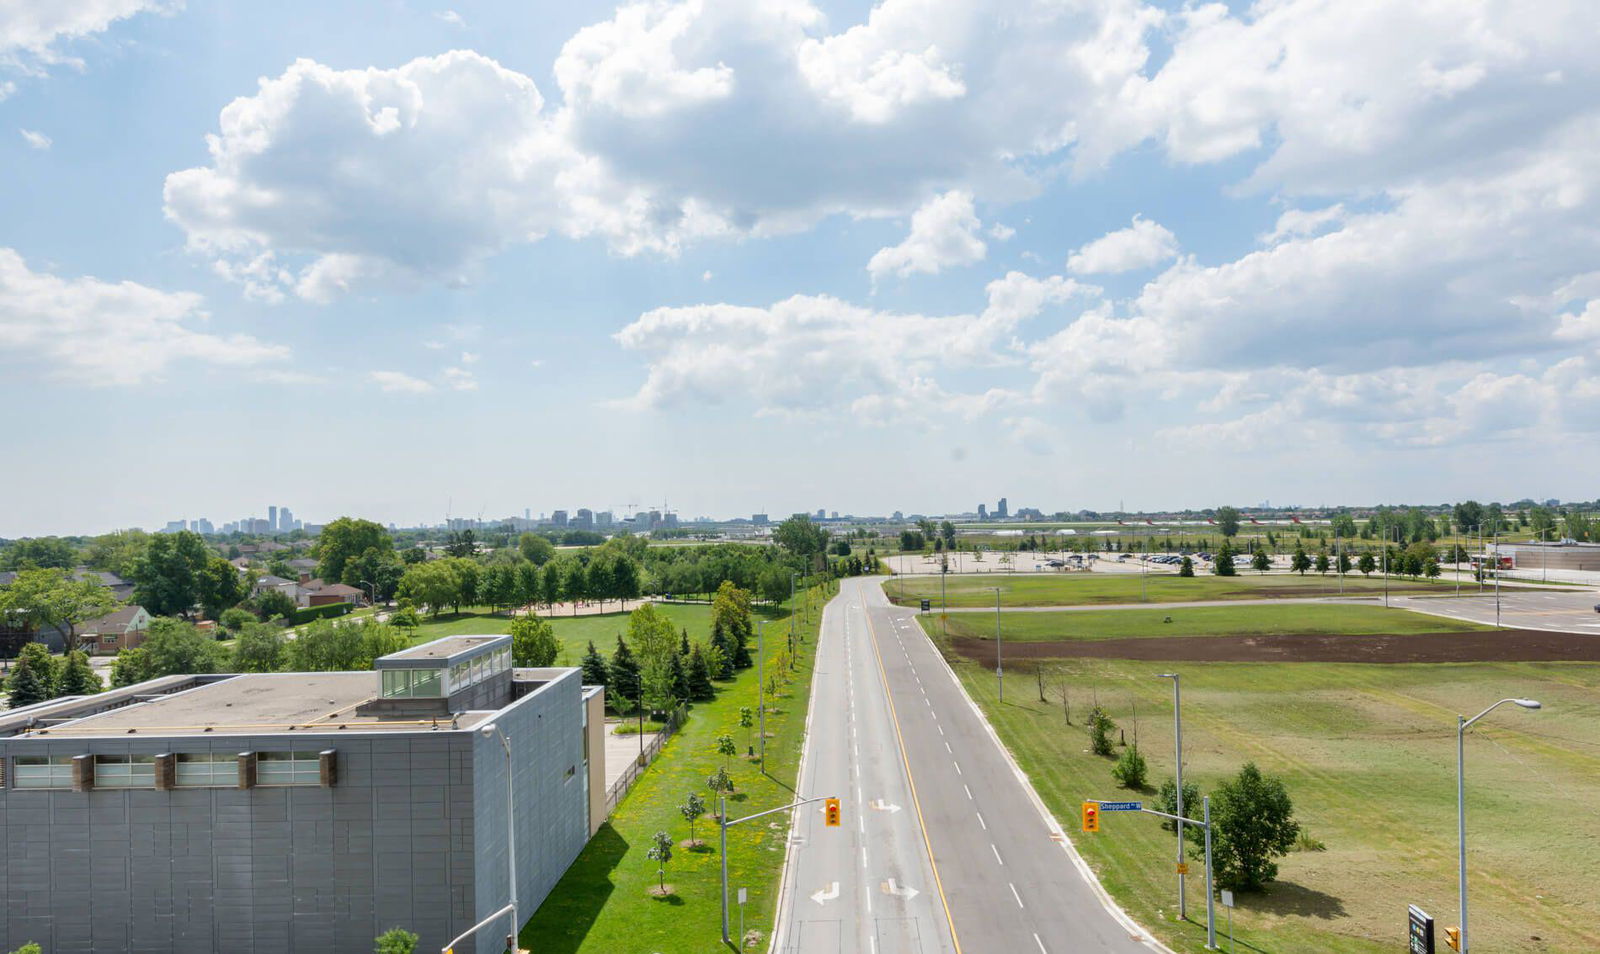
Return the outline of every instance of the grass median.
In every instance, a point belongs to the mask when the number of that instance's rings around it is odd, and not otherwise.
[[[1181,667],[1186,778],[1206,792],[1248,760],[1285,781],[1307,841],[1280,862],[1279,876],[1263,893],[1238,895],[1234,921],[1238,949],[1256,954],[1375,954],[1404,949],[1406,904],[1416,902],[1445,926],[1456,919],[1455,719],[1509,695],[1535,697],[1546,705],[1541,712],[1503,711],[1472,730],[1467,746],[1472,937],[1483,950],[1576,953],[1600,949],[1600,894],[1592,890],[1600,851],[1600,665],[1581,663],[1503,663],[1400,665],[1281,663],[1184,663]],[[1077,832],[1078,805],[1084,798],[1153,800],[1154,788],[1134,792],[1115,786],[1109,759],[1090,754],[1082,723],[1095,700],[1108,709],[1126,743],[1137,741],[1148,762],[1151,787],[1173,774],[1171,686],[1155,675],[1174,669],[1171,663],[1065,659],[1050,662],[1043,703],[1032,677],[1013,682],[1005,704],[998,702],[993,672],[961,658],[950,659],[957,674],[1108,890],[1131,915],[1183,954],[1204,950],[1204,896],[1200,865],[1191,865],[1188,923],[1175,920],[1174,836],[1149,816],[1108,814],[1096,836]],[[1066,723],[1060,691],[1066,686],[1073,724]]]
[[[1082,573],[1030,573],[971,576],[951,575],[944,580],[944,598],[951,607],[994,606],[994,587],[999,586],[1002,606],[1058,606],[1228,600],[1320,597],[1341,595],[1341,582],[1336,574],[1257,573],[1241,570],[1237,577],[1222,577],[1200,572],[1188,578],[1169,573],[1143,575],[1110,571]],[[922,599],[930,599],[936,609],[941,602],[941,581],[937,575],[896,577],[884,586],[893,602],[914,606]],[[1389,592],[1440,595],[1454,592],[1455,583],[1390,579]],[[1347,573],[1342,584],[1343,595],[1372,595],[1384,592],[1384,580]],[[1463,585],[1463,593],[1476,590],[1475,586]]]
[[[738,727],[739,708],[757,706],[758,684],[754,667],[719,685],[717,700],[695,706],[688,721],[580,855],[520,934],[522,945],[541,954],[690,954],[730,950],[720,942],[720,887],[714,800],[705,781],[723,762],[713,743],[723,733],[733,736],[741,752],[756,744],[755,731]],[[837,587],[812,590],[808,622],[803,593],[795,630],[803,636],[790,681],[767,699],[767,774],[741,754],[726,762],[737,788],[727,808],[734,818],[793,801],[822,603]],[[765,950],[776,907],[778,884],[785,856],[788,815],[781,813],[729,829],[729,876],[731,889],[748,888],[745,929],[759,933],[759,942],[745,950]],[[665,878],[674,891],[663,899],[647,893],[657,883],[657,864],[645,857],[655,831],[669,832],[676,847]],[[769,671],[787,640],[789,613],[787,606],[763,615],[758,606],[757,619],[765,617]],[[677,809],[691,791],[706,797],[709,812],[695,824],[695,834],[707,846],[689,851],[677,844],[689,838],[689,825]],[[705,636],[708,622],[690,630],[691,640]],[[730,933],[738,931],[738,908],[731,911]]]

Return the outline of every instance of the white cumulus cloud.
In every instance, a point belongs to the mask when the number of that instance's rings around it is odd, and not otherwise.
[[[434,386],[427,381],[402,372],[389,370],[375,370],[368,373],[368,380],[385,392],[398,393],[427,393],[434,390]]]
[[[1179,250],[1178,242],[1172,232],[1155,222],[1135,216],[1130,227],[1114,231],[1082,246],[1069,256],[1066,267],[1071,271],[1080,274],[1118,273],[1151,267],[1176,257]]]
[[[958,190],[953,190],[928,200],[912,216],[909,234],[901,244],[882,248],[872,256],[867,267],[875,282],[886,274],[905,276],[915,273],[937,273],[943,269],[982,261],[988,248],[979,235],[981,224],[975,212],[972,194]]]
[[[290,349],[243,334],[216,334],[201,330],[208,320],[200,295],[187,292],[166,292],[128,281],[113,283],[90,277],[67,278],[31,269],[16,250],[0,247],[0,350],[14,365],[13,374],[25,366],[42,366],[57,377],[89,386],[134,385],[162,378],[172,365],[183,361],[207,365],[251,366],[288,358]]]
[[[115,22],[146,11],[169,12],[181,7],[181,0],[9,0],[0,4],[0,71],[36,76],[43,75],[49,66],[61,64],[82,66],[81,61],[62,51],[63,47],[80,38],[104,32]],[[16,89],[13,81],[0,82],[0,100]]]
[[[53,143],[52,138],[41,132],[25,129],[19,129],[19,133],[27,144],[34,149],[44,151],[50,149]]]

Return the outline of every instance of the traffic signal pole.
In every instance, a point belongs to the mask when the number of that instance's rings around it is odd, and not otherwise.
[[[1173,821],[1180,827],[1185,823],[1204,830],[1204,855],[1205,859],[1207,950],[1216,950],[1215,897],[1213,874],[1212,829],[1209,807],[1209,796],[1204,796],[1202,818],[1198,820],[1147,808],[1138,802],[1113,802],[1102,800],[1085,800],[1082,809],[1082,830],[1086,832],[1099,832],[1104,806],[1111,805],[1114,811],[1135,811]]]
[[[837,800],[838,796],[817,796],[798,800],[787,805],[756,813],[736,819],[729,820],[726,815],[726,799],[724,795],[719,794],[720,863],[721,871],[721,929],[722,941],[725,945],[732,943],[729,936],[729,893],[727,863],[727,848],[726,835],[728,827],[774,813],[792,810],[808,803],[824,800]],[[836,822],[829,822],[836,827]]]

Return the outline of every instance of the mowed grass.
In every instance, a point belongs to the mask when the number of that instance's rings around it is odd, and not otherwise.
[[[995,597],[993,587],[1000,587],[1001,606],[1054,606],[1141,603],[1141,585],[1146,600],[1157,603],[1212,600],[1263,599],[1339,595],[1341,583],[1336,575],[1274,573],[1262,574],[1242,570],[1237,577],[1221,577],[1203,573],[1188,579],[1168,573],[1147,575],[1115,572],[1006,574],[972,576],[950,575],[944,582],[944,598],[951,607],[993,606]],[[936,609],[941,601],[941,581],[937,575],[893,577],[884,587],[893,602],[915,606],[920,599],[930,599]],[[1343,582],[1344,594],[1367,595],[1383,591],[1383,579],[1347,574]],[[1453,592],[1454,584],[1390,579],[1390,592]]]
[[[629,613],[616,612],[599,615],[567,617],[547,617],[562,645],[557,665],[580,665],[589,640],[594,640],[597,648],[608,657],[615,648],[617,634],[627,634]],[[450,635],[499,634],[508,632],[512,619],[503,611],[493,612],[487,607],[470,607],[457,614],[441,614],[435,618],[423,617],[423,622],[412,638],[413,645]],[[709,633],[710,607],[706,604],[656,604],[657,610],[671,620],[676,627],[689,629],[691,640],[705,638]]]
[[[720,942],[720,889],[715,804],[704,782],[722,763],[713,742],[723,732],[732,735],[742,751],[756,738],[737,724],[740,706],[757,706],[757,675],[752,667],[730,683],[720,683],[717,701],[696,705],[686,726],[677,734],[574,863],[519,936],[523,946],[541,954],[692,954],[729,950]],[[809,623],[804,619],[804,593],[796,629],[804,636],[791,682],[767,699],[767,775],[740,755],[727,763],[737,789],[727,807],[734,818],[791,802],[802,747],[814,649],[825,594],[819,589],[811,594]],[[761,932],[761,941],[749,950],[765,950],[774,915],[789,822],[786,812],[729,829],[729,875],[731,891],[747,887],[746,930]],[[646,894],[656,883],[657,864],[646,857],[654,831],[669,831],[676,845],[665,877],[676,893],[661,900]],[[696,836],[708,844],[703,850],[689,852],[676,844],[690,837],[689,825],[677,810],[691,790],[705,797],[710,811],[696,823]],[[769,671],[788,638],[788,610],[768,612],[766,629]],[[690,606],[704,614],[699,628],[690,625],[691,640],[708,636],[709,610]],[[731,904],[730,932],[737,932],[738,909]]]
[[[1336,604],[1293,604],[1281,606],[1259,605],[1159,609],[1089,610],[1062,612],[1001,612],[1001,639],[1017,641],[1095,640],[1121,638],[1154,638],[1203,635],[1243,635],[1326,633],[1345,635],[1434,633],[1489,629],[1493,627],[1376,606]],[[945,624],[951,637],[993,638],[995,633],[993,613],[949,613]],[[938,631],[937,614],[929,614],[927,626]]]
[[[1261,894],[1238,895],[1234,923],[1239,950],[1267,954],[1381,954],[1404,949],[1406,904],[1417,903],[1444,925],[1456,923],[1455,715],[1473,713],[1507,695],[1531,696],[1545,703],[1541,712],[1502,708],[1472,730],[1467,743],[1471,924],[1475,950],[1576,954],[1600,947],[1600,666],[1593,664],[1327,665],[1211,663],[1182,665],[1185,777],[1207,791],[1249,759],[1285,782],[1306,835],[1326,845],[1325,851],[1297,851],[1280,860],[1279,878]],[[1008,680],[1007,703],[997,703],[993,673],[954,659],[955,670],[1109,891],[1130,914],[1181,953],[1204,950],[1203,866],[1191,865],[1188,923],[1175,920],[1174,836],[1148,815],[1108,814],[1098,835],[1079,834],[1076,815],[1082,799],[1154,798],[1154,787],[1173,772],[1171,683],[1155,677],[1171,665],[1107,660],[1048,660],[1049,679],[1067,683],[1074,725],[1065,725],[1060,697],[1052,686],[1041,704],[1031,670]],[[1096,698],[1149,760],[1151,789],[1137,794],[1115,786],[1110,760],[1089,755],[1082,720]],[[1219,937],[1226,946],[1225,911],[1218,907]]]

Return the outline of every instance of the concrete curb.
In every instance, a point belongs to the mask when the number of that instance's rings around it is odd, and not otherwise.
[[[791,812],[791,818],[785,845],[785,853],[776,904],[772,931],[769,937],[768,954],[778,954],[778,939],[784,926],[784,918],[791,900],[789,896],[793,888],[789,879],[800,812]],[[836,596],[823,605],[819,619],[816,651],[813,656],[813,670],[808,696],[807,712],[802,740],[802,754],[796,777],[796,793],[804,797],[811,725],[818,682],[815,669],[819,657],[828,612]],[[742,949],[743,938],[740,943]]]

